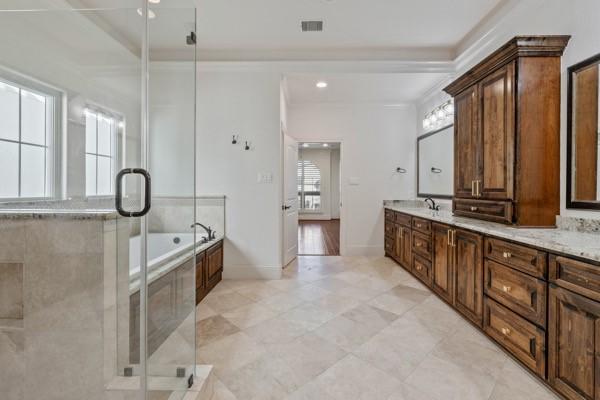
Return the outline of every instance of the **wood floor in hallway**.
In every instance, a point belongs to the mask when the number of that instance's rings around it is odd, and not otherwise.
[[[299,255],[316,255],[335,256],[340,254],[340,219],[335,220],[326,220],[322,221],[316,220],[300,220],[298,226],[298,251]]]

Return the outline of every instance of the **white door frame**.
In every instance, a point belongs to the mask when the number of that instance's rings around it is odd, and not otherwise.
[[[335,143],[340,145],[340,172],[339,176],[340,182],[340,239],[340,256],[344,256],[347,252],[345,223],[347,219],[346,216],[347,215],[346,210],[348,207],[345,201],[346,195],[346,188],[344,184],[344,179],[345,179],[343,166],[344,166],[344,147],[343,139],[316,139],[318,138],[303,139],[293,138],[299,142],[324,143]],[[280,166],[281,186],[280,202],[282,205],[285,197],[284,190],[285,192],[284,147],[284,140],[283,135],[286,133],[282,124],[281,133],[281,168]],[[284,222],[283,213],[281,213],[280,240],[280,257],[282,266],[284,267],[285,249]]]

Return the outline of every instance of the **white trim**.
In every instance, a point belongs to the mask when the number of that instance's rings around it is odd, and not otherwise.
[[[226,265],[223,269],[223,279],[257,279],[274,280],[281,279],[282,275],[282,266],[259,266],[246,264],[248,265]]]

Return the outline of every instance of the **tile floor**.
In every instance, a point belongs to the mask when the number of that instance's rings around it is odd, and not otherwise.
[[[215,365],[216,389],[212,400],[440,400],[540,400],[557,398],[504,353],[394,262],[385,258],[345,257],[302,257],[284,270],[284,279],[275,281],[222,281],[197,308],[197,363]]]

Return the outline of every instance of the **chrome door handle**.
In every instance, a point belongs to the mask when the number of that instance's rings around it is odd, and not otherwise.
[[[119,172],[116,177],[116,182],[115,189],[116,187],[115,200],[115,208],[120,215],[126,217],[140,217],[146,215],[151,208],[151,178],[149,173],[145,169],[139,168],[127,168],[120,171]],[[138,211],[127,211],[122,208],[123,203],[122,192],[122,188],[123,178],[129,174],[138,174],[143,176],[145,182],[144,189],[144,206],[142,210]]]

